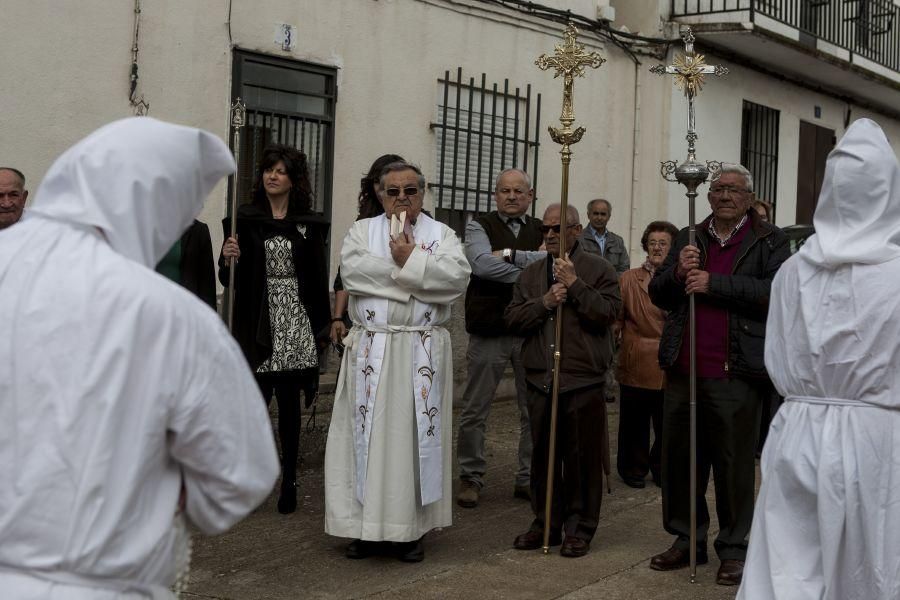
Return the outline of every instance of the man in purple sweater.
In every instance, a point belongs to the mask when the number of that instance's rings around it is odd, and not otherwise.
[[[663,415],[662,460],[663,521],[666,530],[677,537],[670,549],[652,558],[650,566],[656,570],[673,570],[689,565],[690,490],[689,485],[689,364],[688,295],[696,295],[697,338],[696,343],[697,395],[697,465],[698,471],[697,564],[706,563],[709,512],[704,498],[711,469],[714,476],[719,533],[713,545],[721,561],[716,583],[736,586],[741,580],[753,510],[755,475],[755,452],[766,373],[763,360],[765,325],[771,282],[779,266],[790,256],[787,236],[774,226],[761,220],[752,206],[752,174],[740,165],[724,163],[720,177],[711,183],[708,199],[713,213],[697,226],[697,246],[689,245],[687,228],[681,231],[672,250],[650,284],[649,291],[652,302],[668,312],[661,339],[659,353],[660,366],[667,371]]]

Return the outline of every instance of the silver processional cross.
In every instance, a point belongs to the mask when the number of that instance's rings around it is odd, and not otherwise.
[[[685,47],[684,54],[675,56],[671,65],[657,65],[649,70],[660,75],[668,74],[674,76],[674,82],[684,93],[688,103],[688,125],[687,129],[688,157],[680,166],[673,160],[661,162],[661,174],[667,181],[676,181],[686,186],[689,206],[689,244],[696,246],[695,205],[698,187],[708,179],[710,172],[719,173],[722,164],[713,160],[704,164],[697,162],[695,143],[697,139],[695,124],[694,99],[701,90],[707,75],[721,76],[728,73],[728,69],[722,66],[705,64],[704,55],[695,53],[693,46],[695,39],[689,26],[682,35]],[[690,442],[690,545],[689,554],[691,583],[696,582],[697,492],[697,451],[696,430],[697,426],[696,389],[696,306],[694,294],[689,294],[689,339],[690,373],[689,378],[690,426],[689,430]]]
[[[688,102],[688,125],[687,129],[688,153],[687,163],[696,162],[696,156],[695,143],[697,139],[695,120],[694,99],[702,89],[706,75],[722,76],[728,74],[728,69],[720,65],[712,65],[706,64],[704,55],[695,53],[693,45],[695,38],[689,26],[682,33],[685,50],[683,55],[676,55],[671,65],[656,65],[649,70],[658,75],[674,75],[674,83],[683,91]],[[669,176],[676,170],[674,161],[666,161],[663,165],[673,165],[670,170],[664,167],[663,176],[668,180],[672,181]]]

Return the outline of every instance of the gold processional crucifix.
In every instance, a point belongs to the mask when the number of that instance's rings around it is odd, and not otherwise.
[[[697,137],[695,126],[694,99],[702,89],[706,75],[722,76],[728,74],[728,69],[722,66],[705,64],[704,55],[695,53],[693,46],[695,39],[691,29],[687,28],[682,36],[685,46],[684,54],[675,57],[671,66],[656,65],[650,71],[660,75],[669,74],[674,76],[674,83],[683,91],[688,103],[688,125],[687,129],[688,155],[686,161],[679,165],[670,160],[661,163],[661,173],[666,180],[678,182],[686,186],[689,206],[689,227],[688,244],[696,246],[695,205],[698,186],[705,182],[711,173],[720,173],[721,163],[709,160],[706,165],[697,162],[695,144]],[[689,294],[689,357],[690,371],[689,378],[690,426],[689,430],[690,458],[690,545],[689,554],[691,583],[696,582],[696,544],[697,526],[696,503],[697,488],[696,395],[696,306],[694,294]]]
[[[573,98],[575,76],[584,77],[586,67],[599,68],[605,60],[597,52],[586,52],[583,45],[576,42],[578,32],[574,25],[570,24],[564,30],[564,43],[555,45],[555,53],[551,56],[541,55],[534,63],[542,70],[555,69],[555,77],[563,76],[563,100],[560,120],[562,128],[548,127],[552,140],[561,145],[562,180],[560,199],[559,258],[564,257],[566,250],[566,227],[562,222],[567,220],[567,205],[571,151],[570,146],[580,141],[585,131],[585,127],[571,128],[575,120]],[[561,353],[562,323],[563,303],[557,305],[551,409],[543,543],[543,554],[549,554],[549,543],[554,472]]]

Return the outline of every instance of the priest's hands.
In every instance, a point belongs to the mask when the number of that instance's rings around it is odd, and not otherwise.
[[[389,241],[389,246],[392,257],[395,263],[402,269],[416,245],[416,241],[411,233],[399,233]]]
[[[564,285],[568,288],[577,280],[574,264],[569,257],[567,252],[564,257],[554,260],[553,267],[553,273],[556,280]]]
[[[557,282],[552,285],[546,294],[542,297],[542,301],[545,308],[549,310],[556,308],[557,306],[565,301],[567,297],[567,288],[563,283]]]

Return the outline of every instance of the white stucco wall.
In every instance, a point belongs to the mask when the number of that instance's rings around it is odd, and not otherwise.
[[[359,178],[376,156],[394,151],[421,165],[428,179],[435,177],[435,133],[431,130],[443,73],[461,66],[465,77],[487,74],[488,83],[503,81],[542,94],[538,211],[560,196],[559,148],[546,135],[546,125],[558,125],[562,81],[534,67],[534,59],[560,41],[561,26],[488,4],[465,0],[232,0],[228,35],[228,1],[144,0],[139,43],[140,92],[150,104],[152,116],[208,129],[227,139],[233,47],[338,68],[333,196],[332,272],[343,235],[355,217]],[[132,114],[128,101],[134,4],[126,0],[114,3],[86,0],[75,4],[36,0],[6,5],[0,46],[6,85],[0,87],[0,163],[18,167],[26,173],[32,193],[54,158],[72,143],[104,123]],[[662,217],[686,225],[687,211],[682,188],[658,177],[659,160],[685,158],[685,101],[669,80],[647,72],[658,61],[644,56],[639,68],[619,49],[583,35],[590,50],[598,50],[608,62],[575,83],[576,124],[588,128],[583,141],[574,147],[569,200],[583,212],[588,199],[603,196],[614,204],[610,229],[626,237],[635,266],[643,260],[638,238],[647,222]],[[740,152],[741,100],[746,99],[781,110],[780,124],[777,223],[791,224],[795,210],[798,131],[801,118],[842,133],[845,103],[727,62],[732,73],[723,81],[709,81],[698,102],[699,158],[736,161]],[[219,221],[225,213],[225,185],[220,185],[200,217],[211,225],[216,248],[221,241]],[[277,23],[290,23],[298,28],[298,45],[285,52],[273,40]],[[852,117],[875,116],[898,149],[900,145],[900,123],[853,108]],[[599,3],[586,0],[558,0],[553,5],[589,15]],[[648,25],[657,20],[662,0],[645,2]],[[698,218],[706,213],[705,193],[698,203]],[[815,104],[823,108],[820,120],[812,117]]]
[[[481,3],[433,0],[232,0],[229,41],[227,1],[186,2],[159,0],[142,4],[139,50],[139,92],[150,103],[150,116],[209,129],[227,140],[231,81],[231,46],[338,68],[339,93],[336,111],[332,272],[343,235],[355,218],[359,177],[377,155],[393,151],[421,165],[427,177],[434,177],[434,134],[428,125],[434,118],[439,90],[438,77],[461,66],[466,78],[486,73],[489,83],[509,78],[512,87],[531,84],[533,93],[543,95],[538,209],[558,199],[560,186],[559,148],[546,135],[546,125],[558,125],[562,81],[534,67],[534,60],[560,42],[561,26]],[[131,1],[63,3],[44,1],[14,4],[5,11],[6,23],[17,23],[0,38],[0,53],[18,58],[7,63],[8,80],[17,83],[0,89],[3,162],[25,170],[33,191],[56,155],[97,126],[131,114],[128,97],[133,21]],[[616,207],[610,227],[628,237],[633,189],[640,194],[639,219],[663,209],[662,185],[654,180],[634,182],[633,172],[653,170],[655,150],[665,138],[664,85],[642,73],[644,109],[639,140],[644,147],[633,161],[635,71],[632,61],[620,51],[585,35],[583,41],[608,61],[575,84],[576,122],[589,130],[574,150],[569,200],[582,210],[587,199],[607,196]],[[225,213],[225,185],[215,190],[200,218],[210,223],[216,248],[222,240],[217,223]],[[283,51],[273,40],[277,23],[296,25],[299,42],[293,51]],[[574,0],[555,4],[589,14],[597,3]]]

